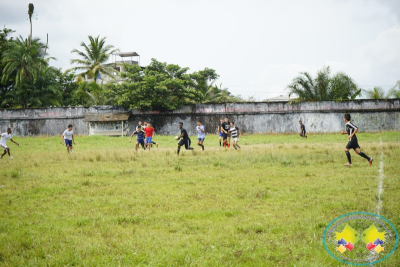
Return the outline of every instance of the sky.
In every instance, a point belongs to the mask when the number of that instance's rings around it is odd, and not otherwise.
[[[332,73],[344,72],[353,78],[358,86],[364,89],[370,89],[377,85],[388,91],[400,78],[400,0],[249,0],[243,1],[227,0],[148,0],[144,1],[130,0],[0,0],[0,25],[16,30],[15,36],[20,35],[27,37],[29,33],[28,3],[32,2],[36,8],[33,23],[33,36],[44,40],[49,35],[49,55],[57,58],[50,64],[65,70],[72,67],[70,60],[77,57],[70,51],[75,48],[79,50],[81,41],[88,42],[88,35],[106,37],[106,42],[125,52],[134,51],[140,54],[140,64],[146,66],[153,57],[160,61],[187,67],[193,72],[206,68],[213,68],[221,76],[216,83],[236,95],[257,100],[289,94],[287,87],[300,72],[308,71],[313,75],[324,66],[331,66]]]

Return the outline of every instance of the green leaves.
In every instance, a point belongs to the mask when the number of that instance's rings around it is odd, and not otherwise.
[[[73,64],[77,64],[82,65],[71,69],[77,71],[83,71],[78,74],[81,78],[94,79],[95,83],[100,74],[113,78],[112,74],[115,70],[109,64],[105,64],[109,58],[110,55],[120,50],[114,49],[112,45],[105,45],[106,36],[100,39],[100,36],[94,37],[88,35],[89,45],[82,41],[81,45],[84,49],[84,51],[80,51],[76,49],[72,49],[71,53],[75,53],[81,57],[80,59],[72,59],[71,62]]]
[[[189,68],[182,68],[178,65],[173,64],[169,64],[152,59],[151,63],[143,70],[139,66],[126,64],[122,67],[124,71],[119,75],[126,80],[120,85],[113,85],[110,89],[110,94],[115,95],[117,104],[129,108],[144,110],[162,111],[161,112],[176,110],[187,104],[202,102],[206,97],[207,90],[209,86],[209,82],[219,77],[213,69],[207,69],[197,72],[189,73]]]
[[[298,101],[324,101],[329,100],[338,101],[351,99],[355,99],[361,92],[351,78],[344,73],[340,72],[332,76],[330,74],[330,66],[323,68],[317,72],[317,75],[315,79],[307,72],[300,73],[301,75],[293,79],[292,83],[287,87],[291,90],[290,95],[294,94],[298,96]]]

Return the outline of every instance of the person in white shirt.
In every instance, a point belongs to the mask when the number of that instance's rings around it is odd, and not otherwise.
[[[197,144],[201,147],[202,147],[203,152],[204,151],[204,147],[205,133],[205,129],[204,125],[202,125],[201,121],[198,121],[197,124],[196,130],[198,134]]]
[[[19,146],[19,143],[15,142],[12,138],[11,133],[12,133],[11,128],[8,128],[6,133],[2,133],[1,135],[0,146],[4,151],[5,152],[1,155],[1,159],[4,158],[2,157],[8,153],[10,159],[14,159],[13,158],[10,154],[10,150],[7,146],[7,141],[9,140]]]
[[[75,145],[74,138],[73,126],[70,124],[69,126],[68,124],[68,129],[66,129],[63,133],[62,137],[63,141],[62,143],[63,145],[65,144],[67,148],[67,151],[68,153],[73,152],[72,149],[72,145]]]

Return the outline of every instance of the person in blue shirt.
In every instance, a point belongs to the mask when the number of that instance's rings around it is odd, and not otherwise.
[[[135,150],[137,151],[140,144],[144,150],[146,149],[144,145],[144,140],[145,132],[141,129],[141,125],[138,125],[136,129],[131,135],[129,143],[130,142],[131,144],[132,138],[136,133],[137,137],[137,140],[135,146]]]
[[[201,121],[197,121],[197,124],[196,131],[198,134],[197,144],[202,147],[203,152],[204,151],[204,147],[205,133],[205,129],[204,125],[202,125]]]

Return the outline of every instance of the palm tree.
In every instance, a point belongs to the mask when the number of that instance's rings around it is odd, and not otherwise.
[[[389,90],[388,95],[390,97],[397,98],[395,99],[400,99],[400,80],[398,81],[397,81],[396,85]]]
[[[208,88],[207,92],[205,94],[205,98],[203,102],[206,103],[222,103],[233,102],[237,102],[242,100],[240,97],[232,95],[228,90],[228,88],[222,88],[222,84],[218,85],[220,86],[214,85],[212,84],[216,81],[214,80],[210,85]]]
[[[390,96],[385,94],[384,90],[380,87],[377,86],[370,90],[363,90],[365,95],[366,95],[368,99],[376,99],[374,100],[382,99],[386,99]]]
[[[10,42],[9,47],[3,54],[2,61],[4,66],[2,80],[1,80],[3,84],[11,80],[15,85],[15,89],[12,93],[14,99],[18,99],[18,103],[23,107],[28,107],[35,102],[33,90],[34,90],[34,86],[39,76],[39,70],[40,66],[47,67],[49,58],[45,59],[44,44],[40,42],[40,40],[36,38],[29,42],[28,39],[23,39],[21,36],[14,41]]]
[[[298,101],[318,101],[333,100],[337,101],[349,99],[353,99],[360,94],[361,90],[358,89],[352,78],[341,72],[339,72],[332,76],[330,74],[330,66],[323,68],[317,72],[317,75],[315,79],[307,72],[300,72],[301,75],[293,79],[292,83],[288,87],[291,91],[289,95],[290,96],[294,94],[298,96]]]
[[[34,5],[31,3],[29,3],[28,8],[28,12],[30,24],[30,36],[29,38],[31,44],[32,41],[32,16],[34,12]]]
[[[90,42],[88,45],[84,42],[80,43],[84,50],[83,52],[76,49],[72,49],[71,53],[75,53],[79,55],[82,59],[72,59],[71,62],[72,64],[76,63],[82,66],[75,67],[70,70],[76,70],[83,71],[77,75],[83,78],[93,78],[95,83],[100,73],[113,78],[115,77],[111,73],[116,71],[111,67],[111,64],[105,64],[111,54],[118,51],[118,49],[113,49],[113,45],[105,45],[105,41],[106,37],[100,38],[98,35],[95,39],[91,36],[88,36]]]

